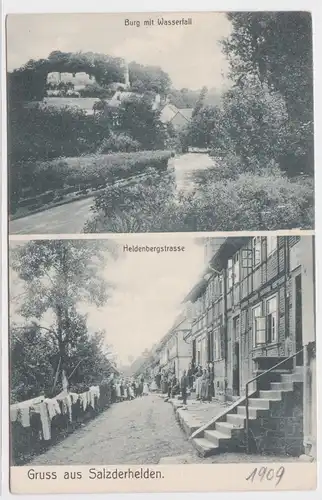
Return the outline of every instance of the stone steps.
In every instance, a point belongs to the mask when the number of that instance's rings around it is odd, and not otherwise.
[[[226,421],[214,422],[197,437],[193,438],[191,441],[200,456],[205,457],[225,451],[236,451],[240,445],[243,446],[245,436],[246,414],[246,405],[241,400],[241,404],[237,406],[234,410],[227,409],[227,413],[222,418]],[[269,416],[272,405],[281,403],[283,398],[283,394],[294,390],[294,383],[303,382],[303,369],[301,368],[291,373],[281,373],[279,377],[280,382],[274,381],[270,382],[270,390],[260,390],[257,397],[250,397],[249,400],[248,412],[250,421]]]
[[[220,450],[219,446],[215,446],[212,442],[205,438],[194,438],[193,440],[193,444],[197,451],[199,455],[203,457],[207,457],[215,454],[220,452]]]
[[[225,434],[224,434],[217,430],[206,430],[204,433],[204,438],[211,442],[212,443],[217,447],[221,445],[223,446],[227,446],[228,442],[230,441],[230,437]]]

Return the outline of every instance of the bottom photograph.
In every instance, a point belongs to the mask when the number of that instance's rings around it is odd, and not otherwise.
[[[94,479],[105,473],[101,465],[205,464],[316,461],[316,397],[314,236],[184,237],[150,235],[99,239],[72,239],[11,241],[9,251],[10,281],[10,435],[12,466],[28,466],[28,475],[36,474],[37,466],[68,466],[91,465],[89,478]]]

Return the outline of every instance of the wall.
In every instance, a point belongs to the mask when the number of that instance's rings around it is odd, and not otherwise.
[[[302,295],[303,307],[302,320],[303,344],[309,346],[305,353],[304,391],[304,441],[305,453],[316,459],[317,453],[316,445],[317,427],[317,396],[316,373],[315,340],[316,340],[315,325],[315,312],[314,308],[315,300],[315,286],[314,263],[314,242],[312,238],[308,237],[302,237],[299,250],[302,266]]]
[[[283,455],[300,456],[303,452],[303,391],[302,384],[294,384],[294,391],[288,393],[284,393],[282,402],[272,403],[271,409],[269,413],[265,412],[265,416],[258,416],[256,420],[250,420],[250,426],[252,438],[252,451],[255,453],[261,453],[277,455],[279,454]]]

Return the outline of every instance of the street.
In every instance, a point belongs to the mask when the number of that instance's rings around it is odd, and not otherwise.
[[[90,209],[93,203],[93,198],[88,198],[83,200],[79,200],[66,204],[61,205],[50,209],[15,220],[9,223],[10,234],[59,234],[78,233],[82,232],[84,225],[91,215]],[[205,154],[195,153],[189,153],[176,157],[168,163],[175,171],[176,182],[178,191],[189,191],[194,185],[193,178],[193,174],[198,171],[205,170],[214,164],[209,156]]]
[[[162,457],[180,455],[190,453],[194,454],[193,448],[178,425],[171,405],[165,402],[156,395],[151,395],[120,403],[114,404],[102,414],[82,428],[77,430],[63,441],[32,461],[32,465],[92,465],[157,464]]]
[[[59,234],[78,233],[82,232],[83,227],[90,215],[90,209],[93,203],[93,197],[65,204],[50,209],[15,220],[9,223],[9,228],[10,234]]]
[[[189,191],[193,188],[194,184],[194,173],[202,171],[214,166],[214,162],[208,154],[198,153],[188,153],[172,159],[172,164],[175,170],[175,173],[177,188],[178,191]],[[169,163],[171,164],[171,159]]]

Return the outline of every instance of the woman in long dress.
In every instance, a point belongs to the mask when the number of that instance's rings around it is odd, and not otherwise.
[[[201,399],[201,388],[202,374],[202,370],[200,365],[196,371],[196,383],[195,387],[196,391],[196,399]]]
[[[150,389],[151,392],[156,391],[158,390],[158,386],[155,379],[154,379],[151,384]]]
[[[121,399],[121,391],[120,382],[117,380],[115,384],[116,398],[116,400],[118,403]]]
[[[207,400],[208,396],[208,390],[209,376],[207,372],[207,370],[204,370],[201,381],[201,400],[205,402]]]
[[[146,381],[144,381],[143,386],[143,395],[148,395],[149,393],[149,389],[148,385]]]

